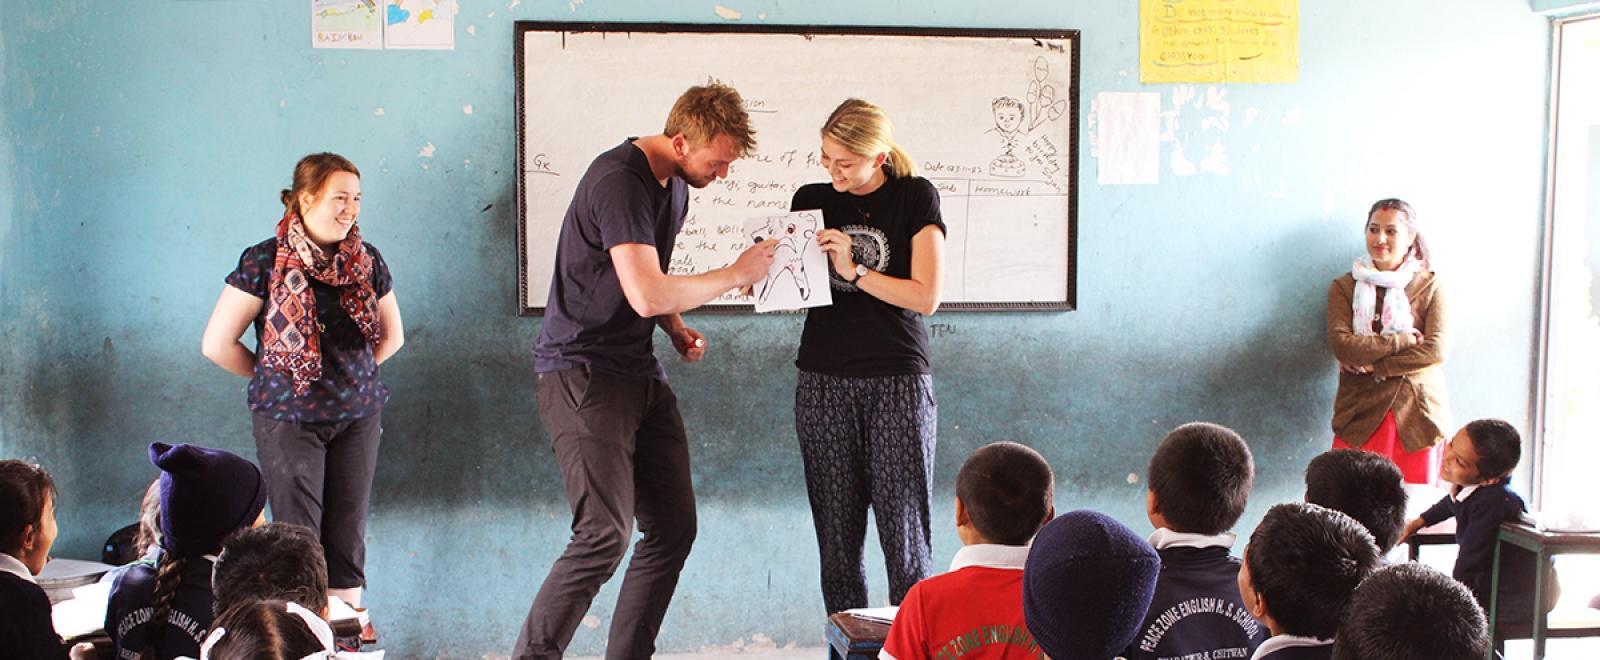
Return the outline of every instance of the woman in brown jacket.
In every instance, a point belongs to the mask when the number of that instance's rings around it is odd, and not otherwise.
[[[1400,468],[1408,484],[1436,484],[1439,464],[1436,448],[1451,427],[1441,366],[1448,350],[1445,295],[1430,268],[1426,244],[1417,229],[1415,212],[1409,204],[1397,199],[1383,199],[1372,205],[1365,228],[1367,255],[1356,259],[1351,272],[1333,281],[1329,290],[1326,317],[1329,344],[1341,368],[1332,421],[1335,448],[1358,448],[1389,456]]]

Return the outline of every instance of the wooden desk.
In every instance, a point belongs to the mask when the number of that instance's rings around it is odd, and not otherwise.
[[[1533,660],[1543,660],[1545,653],[1546,638],[1551,637],[1567,638],[1600,636],[1600,626],[1550,629],[1546,607],[1553,556],[1560,554],[1600,554],[1600,532],[1569,532],[1540,530],[1512,522],[1502,523],[1498,536],[1494,557],[1488,620],[1496,642],[1491,648],[1486,660],[1494,660],[1495,654],[1494,648],[1505,638],[1531,638],[1534,645]],[[1537,558],[1534,596],[1535,612],[1530,626],[1525,628],[1518,624],[1498,621],[1498,592],[1502,549],[1508,544],[1523,548],[1535,554]]]
[[[1454,545],[1456,542],[1452,524],[1450,531],[1441,531],[1433,532],[1422,530],[1407,538],[1409,560],[1414,562],[1419,561],[1422,546],[1435,545]]]
[[[830,660],[876,660],[886,638],[890,625],[853,616],[845,611],[829,615],[825,631],[825,636],[828,642]]]

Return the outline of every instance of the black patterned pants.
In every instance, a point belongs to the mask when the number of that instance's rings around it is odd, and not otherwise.
[[[820,553],[823,597],[828,613],[868,606],[863,549],[868,508],[872,508],[888,572],[891,604],[898,604],[912,585],[933,573],[930,538],[931,483],[936,440],[937,405],[930,374],[861,378],[839,377],[800,371],[796,390],[795,421]]]

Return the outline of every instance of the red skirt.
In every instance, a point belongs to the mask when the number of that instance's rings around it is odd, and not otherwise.
[[[1440,459],[1440,445],[1413,452],[1407,452],[1398,435],[1394,414],[1391,409],[1386,414],[1380,425],[1360,449],[1383,455],[1395,463],[1400,470],[1406,483],[1434,485],[1438,483]],[[1353,448],[1347,443],[1335,435],[1333,442],[1333,449]]]

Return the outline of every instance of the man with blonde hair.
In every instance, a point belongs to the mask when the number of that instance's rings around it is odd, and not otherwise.
[[[552,566],[528,613],[513,658],[560,658],[602,584],[611,577],[626,552],[635,521],[641,534],[613,611],[606,651],[607,658],[645,658],[653,655],[655,639],[697,531],[686,433],[675,398],[651,346],[655,327],[663,330],[686,363],[702,360],[708,343],[703,335],[685,325],[680,315],[734,288],[749,286],[766,275],[776,242],[756,243],[727,267],[695,275],[667,274],[675,239],[686,218],[689,187],[702,188],[727,175],[730,163],[754,150],[755,140],[740,94],[729,86],[713,84],[689,89],[674,104],[662,134],[630,139],[596,157],[580,181],[562,224],[546,312],[534,350],[539,413],[561,471],[573,517],[571,542]]]

